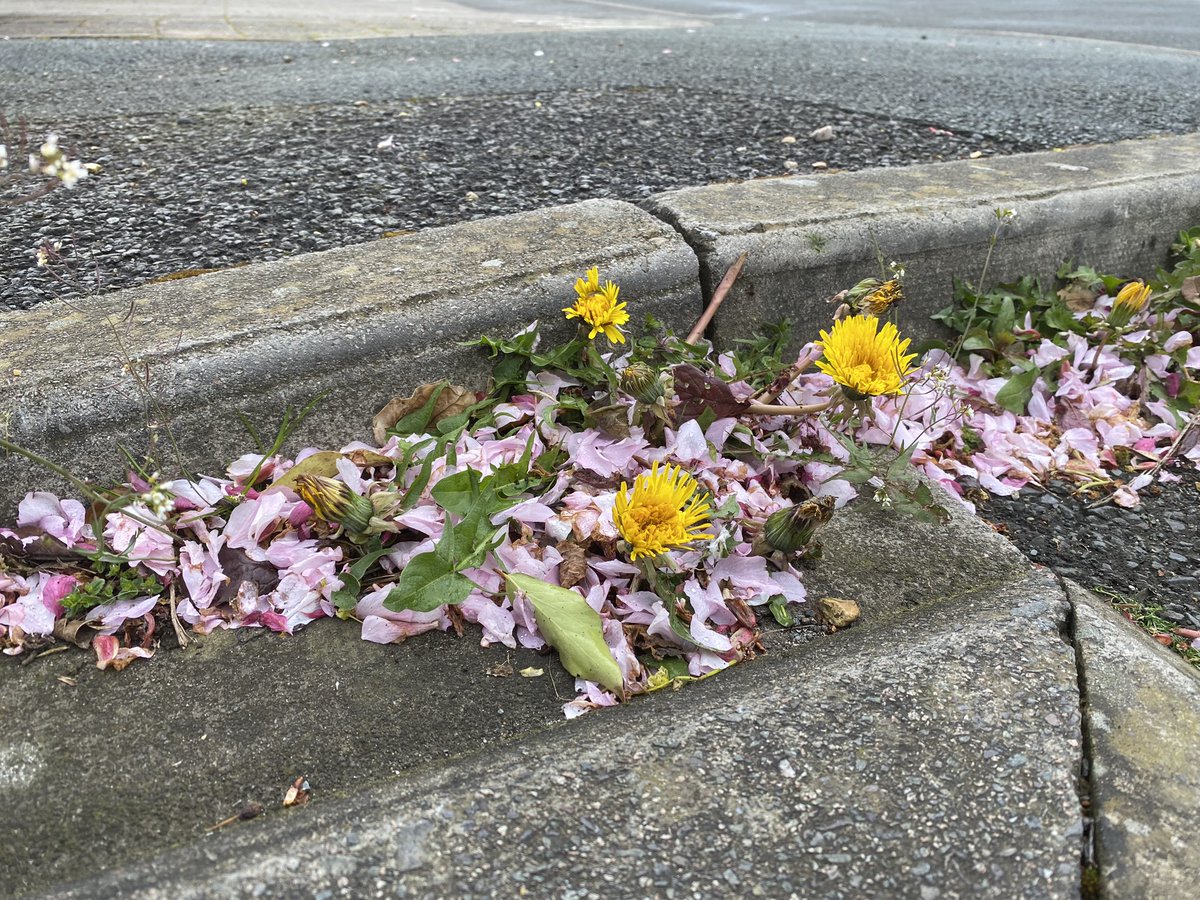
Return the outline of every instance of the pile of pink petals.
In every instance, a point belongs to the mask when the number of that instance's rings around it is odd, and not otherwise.
[[[717,420],[705,429],[692,420],[666,432],[665,446],[652,446],[635,425],[623,439],[592,429],[576,431],[555,424],[554,398],[573,382],[545,372],[531,377],[528,391],[497,407],[496,425],[460,437],[453,468],[438,458],[420,502],[393,520],[401,528],[380,562],[385,576],[366,581],[353,613],[365,640],[387,644],[455,624],[445,605],[428,613],[388,610],[383,603],[407,561],[434,548],[446,521],[428,491],[442,478],[468,467],[484,474],[521,458],[531,440],[534,456],[554,445],[565,447],[570,462],[542,495],[523,497],[492,521],[506,526],[504,539],[478,568],[464,573],[478,586],[457,609],[462,620],[478,625],[482,645],[545,647],[527,600],[506,595],[502,572],[519,573],[558,584],[564,540],[587,548],[586,571],[572,586],[601,617],[605,641],[624,676],[626,694],[644,691],[650,675],[630,640],[635,633],[661,654],[683,657],[692,676],[707,674],[753,654],[756,640],[753,617],[765,615],[768,601],[803,604],[806,589],[789,563],[752,554],[751,538],[766,517],[787,505],[779,485],[788,479],[845,504],[857,490],[837,477],[847,453],[826,430],[827,419],[777,417]],[[96,607],[85,615],[99,667],[119,667],[153,654],[156,610],[172,602],[179,622],[199,635],[220,628],[257,627],[290,634],[312,620],[337,614],[331,599],[349,565],[340,545],[323,538],[311,509],[287,486],[243,490],[256,466],[271,482],[317,450],[309,449],[292,459],[245,456],[231,463],[225,477],[161,484],[176,498],[164,520],[137,502],[127,509],[136,518],[160,523],[159,531],[119,511],[106,515],[106,545],[161,581],[163,593]],[[1097,352],[1085,339],[1070,334],[1064,348],[1044,340],[1031,355],[1038,364],[1057,366],[1057,390],[1038,378],[1026,414],[1016,416],[993,403],[1007,379],[986,378],[976,357],[966,370],[939,351],[927,356],[904,396],[874,400],[874,420],[857,434],[859,440],[901,448],[916,444],[912,464],[963,502],[966,485],[1005,495],[1058,478],[1092,481],[1119,477],[1117,452],[1127,450],[1138,472],[1114,489],[1113,501],[1133,506],[1182,424],[1164,402],[1135,402],[1120,389],[1137,372],[1113,347]],[[658,461],[677,464],[713,495],[713,537],[667,555],[658,566],[685,575],[680,591],[692,612],[686,640],[672,628],[669,611],[626,558],[614,552],[618,538],[612,514],[616,491]],[[61,567],[24,576],[0,570],[0,647],[11,656],[42,645],[68,622],[61,602],[77,584]],[[0,534],[26,544],[42,538],[83,552],[94,547],[82,503],[35,491],[20,503],[17,526]],[[343,448],[337,477],[359,495],[401,490],[415,479],[423,454],[406,470],[354,462],[355,451],[371,450],[397,461],[404,453],[400,438],[378,448],[356,443]],[[1200,350],[1186,331],[1167,341],[1168,353],[1188,347],[1182,372],[1168,354],[1149,357],[1144,368],[1170,389],[1200,369]],[[831,385],[827,375],[801,375],[779,403],[811,404]],[[618,702],[617,696],[592,683],[577,679],[578,697],[566,705],[567,715]],[[231,512],[218,513],[219,501],[245,494]],[[749,385],[733,382],[734,395],[749,397]],[[1181,455],[1200,464],[1200,446]],[[732,360],[722,355],[718,365],[732,374]],[[134,493],[150,487],[133,481]]]

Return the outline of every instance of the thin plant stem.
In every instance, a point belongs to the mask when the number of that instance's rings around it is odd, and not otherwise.
[[[0,449],[25,457],[36,464],[64,478],[78,491],[93,502],[106,508],[112,505],[112,501],[64,467],[28,449],[0,437]],[[170,537],[174,543],[181,539],[163,524],[145,518],[122,508],[121,514],[134,521],[158,531]]]

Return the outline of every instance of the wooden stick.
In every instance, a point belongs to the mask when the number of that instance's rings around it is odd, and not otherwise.
[[[764,404],[751,401],[745,412],[751,415],[778,416],[785,415],[808,415],[828,410],[834,403],[834,398],[825,401],[805,406],[788,406]]]
[[[743,252],[730,267],[717,287],[706,309],[691,330],[686,339],[686,343],[693,344],[702,337],[709,324],[742,270],[748,258],[748,252]]]

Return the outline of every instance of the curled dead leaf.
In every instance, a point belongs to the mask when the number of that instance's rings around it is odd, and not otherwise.
[[[534,678],[544,676],[544,668],[527,667],[523,669],[519,673],[522,677],[529,678]]]
[[[283,799],[283,806],[286,807],[298,806],[307,803],[310,798],[310,787],[305,776],[298,776],[288,788]]]
[[[88,649],[91,645],[93,639],[97,632],[95,628],[81,619],[67,620],[59,619],[54,622],[53,636],[63,641],[73,644],[82,649]]]
[[[1190,302],[1195,302],[1200,300],[1200,275],[1185,278],[1181,284],[1181,294],[1184,299]]]
[[[468,388],[442,381],[420,385],[409,397],[393,397],[372,419],[373,437],[380,446],[387,441],[388,431],[407,416],[420,413],[433,401],[428,417],[418,430],[431,426],[443,419],[462,413],[477,402],[477,394]]]
[[[574,586],[584,579],[587,569],[587,551],[578,543],[570,538],[558,543],[557,548],[563,559],[559,566],[559,582],[562,587],[569,588]]]

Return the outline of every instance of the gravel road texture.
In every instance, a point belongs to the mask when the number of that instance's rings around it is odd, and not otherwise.
[[[102,173],[38,203],[6,210],[0,236],[0,308],[18,308],[90,290],[111,290],[190,270],[219,268],[378,238],[385,234],[595,197],[632,200],[674,187],[786,173],[884,166],[1200,129],[1200,54],[1084,41],[833,25],[776,23],[687,31],[481,36],[294,44],[6,40],[0,62],[6,113],[27,116],[34,134],[54,128],[83,159],[101,163]],[[1095,509],[1059,490],[994,499],[980,510],[1032,557],[1090,586],[1143,595],[1194,628],[1200,621],[1195,472],[1178,484],[1144,492],[1139,510]],[[65,285],[34,265],[36,246],[46,240],[62,240],[80,283]],[[834,140],[816,143],[808,134],[830,124]]]

